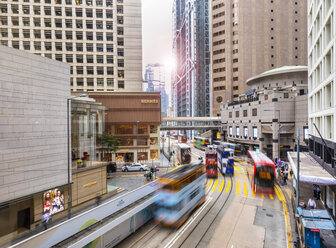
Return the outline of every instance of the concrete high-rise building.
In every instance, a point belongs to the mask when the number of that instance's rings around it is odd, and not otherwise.
[[[71,90],[76,91],[142,91],[142,41],[141,18],[141,0],[47,0],[21,1],[8,0],[0,2],[0,44],[15,48],[71,64]]]
[[[213,0],[211,3],[212,46],[211,50],[212,76],[212,114],[216,115],[220,113],[220,105],[229,102],[238,101],[240,95],[244,94],[251,88],[245,83],[247,79],[255,76],[265,71],[284,66],[307,65],[307,21],[307,5],[306,1],[290,0],[274,0],[264,1],[242,0],[230,0],[226,1],[218,0]]]
[[[336,104],[335,100],[336,94],[335,84],[336,80],[336,76],[335,63],[336,59],[335,55],[336,39],[336,21],[334,15],[336,8],[336,2],[328,0],[313,1],[309,0],[308,3],[308,100],[308,105],[309,145],[310,155],[327,171],[335,178],[336,176],[335,164],[336,150]],[[322,187],[322,198],[334,217],[336,216],[336,188],[330,185]]]
[[[210,64],[209,43],[209,0],[175,0],[173,7],[173,33],[174,37],[173,44],[173,51],[176,61],[176,69],[172,84],[172,97],[174,112],[174,116],[186,116],[190,117],[197,116],[210,116],[211,112],[210,87],[210,73],[209,68]]]

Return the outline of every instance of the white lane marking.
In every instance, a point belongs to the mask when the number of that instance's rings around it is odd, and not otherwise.
[[[169,248],[173,246],[174,244],[180,237],[188,228],[205,208],[210,202],[212,199],[211,197],[207,197],[207,199],[206,201],[201,208],[199,208],[195,214],[189,219],[177,233],[172,239],[164,248]]]

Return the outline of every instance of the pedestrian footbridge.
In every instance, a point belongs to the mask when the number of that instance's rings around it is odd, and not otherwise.
[[[160,127],[160,130],[220,130],[221,126],[221,121],[220,117],[166,117],[162,119],[162,123]]]
[[[95,247],[113,247],[140,227],[152,218],[153,210],[154,192],[161,187],[156,181],[154,181],[128,193],[104,203],[88,211],[59,224],[36,235],[11,246],[12,247],[22,247],[26,248],[45,247],[82,247],[91,244]]]

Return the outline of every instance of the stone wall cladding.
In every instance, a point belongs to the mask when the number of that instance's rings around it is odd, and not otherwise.
[[[0,203],[12,200],[62,185],[67,183],[67,99],[70,95],[70,66],[64,63],[3,46],[0,46],[0,169]]]

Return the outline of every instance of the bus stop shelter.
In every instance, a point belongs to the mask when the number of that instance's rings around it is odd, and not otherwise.
[[[330,216],[327,210],[315,209],[303,209],[300,207],[298,207],[297,210],[300,217],[300,227],[301,235],[304,239],[303,242],[305,247],[318,248],[323,247],[321,241],[320,232],[326,230],[331,230],[331,231],[335,230],[335,224],[333,220]]]

